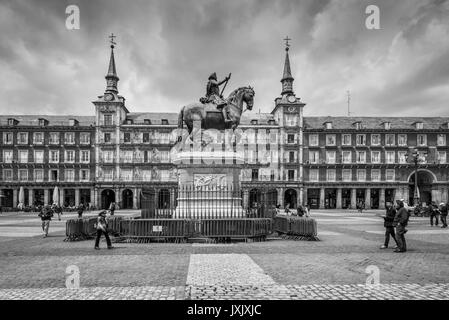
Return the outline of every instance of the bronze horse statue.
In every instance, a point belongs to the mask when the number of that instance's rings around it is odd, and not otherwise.
[[[245,103],[248,110],[252,110],[253,106],[253,101],[255,93],[253,89],[249,86],[247,87],[241,87],[231,92],[226,100],[230,122],[225,123],[222,112],[218,109],[216,105],[211,103],[193,103],[183,107],[180,112],[178,119],[178,129],[183,129],[183,124],[185,123],[190,137],[192,137],[192,132],[194,129],[194,123],[201,123],[201,129],[205,130],[210,129],[224,130],[228,129],[235,130],[239,124],[241,116],[244,110],[242,105]],[[178,142],[182,142],[181,130],[178,136]]]

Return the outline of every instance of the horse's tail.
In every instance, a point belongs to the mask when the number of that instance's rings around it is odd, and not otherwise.
[[[182,140],[182,133],[184,118],[183,120],[184,114],[184,108],[186,107],[183,107],[180,112],[178,118],[178,142],[181,142]]]

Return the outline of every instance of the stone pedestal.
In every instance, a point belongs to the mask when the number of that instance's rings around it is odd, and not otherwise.
[[[241,154],[231,151],[216,151],[212,152],[200,151],[184,151],[173,154],[172,162],[177,166],[178,178],[178,190],[177,205],[175,213],[175,218],[196,218],[243,217],[244,213],[241,196],[240,179],[241,168],[243,164],[243,158]]]

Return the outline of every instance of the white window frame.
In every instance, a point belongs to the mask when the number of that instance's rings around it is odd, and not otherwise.
[[[34,177],[34,181],[39,182],[43,182],[44,180],[44,170],[42,169],[34,169],[34,173],[33,171]],[[41,178],[38,178],[37,173],[41,172],[39,173],[41,173]]]
[[[49,137],[49,144],[54,145],[58,145],[60,142],[60,133],[58,132],[50,132]]]
[[[48,180],[52,182],[58,182],[60,179],[60,173],[59,169],[50,169],[48,172],[49,175]],[[53,180],[52,176],[52,172],[55,171],[57,172],[57,179],[55,180]]]
[[[427,135],[425,134],[418,134],[417,137],[417,146],[427,146]],[[421,139],[419,138],[423,138],[423,143],[420,142]]]
[[[83,182],[90,181],[90,170],[88,169],[81,169],[79,172],[79,180]],[[83,172],[84,172],[88,173],[86,174],[86,178],[83,178]]]
[[[75,170],[73,169],[65,169],[64,174],[64,181],[67,182],[74,182],[75,180]],[[68,173],[72,173],[71,176],[72,177],[68,177]]]
[[[80,135],[80,144],[85,145],[89,145],[90,143],[90,133],[86,132],[81,132]],[[88,138],[85,138],[86,137]]]
[[[446,151],[437,151],[437,162],[440,164],[446,164],[447,162],[447,155]]]
[[[14,154],[13,150],[3,150],[3,163],[12,163],[14,160]],[[9,155],[9,157],[8,157],[5,155]]]
[[[60,157],[60,151],[58,150],[50,150],[49,153],[49,163],[59,163]],[[53,156],[53,155],[56,155],[55,160]]]
[[[73,163],[75,162],[75,158],[76,154],[75,150],[65,150],[64,162],[67,163]],[[70,157],[67,155],[71,154],[72,156]]]
[[[18,162],[23,164],[24,162],[25,164],[29,162],[29,151],[27,150],[18,150]],[[21,156],[24,154],[26,154],[25,159]]]
[[[381,170],[379,169],[371,169],[371,181],[376,182],[382,181],[381,180]],[[374,173],[377,173],[377,179],[374,174]]]
[[[371,134],[371,145],[373,146],[377,146],[381,144],[381,135],[379,134]],[[375,143],[374,138],[377,137],[377,143]]]
[[[18,180],[21,181],[29,181],[29,174],[28,169],[19,169],[18,172]],[[24,173],[26,173],[26,179],[22,179],[22,173],[26,172]]]
[[[356,137],[356,145],[359,146],[366,146],[366,134],[357,134]],[[363,138],[363,143],[360,142],[360,138]]]
[[[396,161],[396,156],[395,151],[386,151],[385,154],[385,162],[388,164],[394,164]]]
[[[366,163],[366,151],[356,151],[356,163],[360,163],[362,164]],[[362,154],[364,155],[362,160],[360,159]]]
[[[33,144],[40,145],[44,144],[44,133],[42,132],[34,132],[33,135]],[[37,138],[39,134],[41,136],[41,140],[39,141],[38,142]]]
[[[352,169],[342,169],[342,181],[347,182],[348,182],[352,181]],[[345,178],[345,177],[347,173],[349,173],[348,178]]]
[[[20,145],[24,145],[28,144],[29,139],[28,132],[18,132],[17,135],[17,144]],[[23,134],[26,138],[23,140],[25,140],[24,142],[21,138]]]
[[[44,163],[45,151],[43,150],[34,150],[34,163]],[[42,154],[42,156],[39,160],[39,157],[37,157],[37,154],[40,153]]]
[[[314,164],[318,164],[320,159],[319,155],[319,151],[311,150],[309,150],[309,163]],[[312,155],[316,155],[316,159],[314,162]]]
[[[352,151],[344,151],[346,150],[342,151],[342,163],[348,164],[352,163]],[[345,154],[349,154],[349,158],[348,161],[346,161],[345,156]]]
[[[14,140],[14,136],[13,132],[3,132],[3,144],[8,145],[12,145]],[[8,141],[7,137],[11,137],[12,138]]]
[[[336,134],[326,134],[326,146],[336,146]]]
[[[356,177],[358,182],[365,182],[366,180],[366,169],[357,169],[357,174],[356,172],[357,176]],[[363,173],[363,177],[361,178],[360,174]]]
[[[395,146],[396,139],[395,134],[385,134],[385,145],[388,146]],[[392,143],[389,143],[388,141],[389,137],[391,138],[392,136]]]
[[[336,162],[336,151],[330,150],[331,151],[326,151],[326,163],[329,164],[335,164]],[[333,154],[333,155],[331,158],[330,155]]]
[[[327,182],[336,182],[336,170],[334,169],[327,169],[326,172],[326,178]]]
[[[90,150],[80,150],[79,156],[80,158],[80,163],[89,163],[90,161]],[[86,155],[87,153],[87,159],[85,159],[84,155]]]
[[[75,144],[75,133],[73,132],[65,132],[64,135],[64,144],[72,145]],[[68,137],[73,137],[73,139],[68,139]]]
[[[398,162],[401,164],[406,164],[407,162],[407,157],[406,159],[407,153],[406,151],[398,151]]]
[[[381,152],[376,150],[372,150],[371,153],[371,163],[381,163]],[[377,161],[375,160],[374,155],[377,154],[378,156]]]
[[[386,169],[385,176],[385,180],[388,181],[395,181],[395,169]],[[392,177],[393,178],[389,179],[389,172],[390,174],[393,173]]]
[[[310,169],[309,172],[309,181],[312,182],[319,182],[319,169]]]
[[[309,146],[319,146],[319,135],[317,134],[309,134]],[[316,144],[315,142],[316,140]]]
[[[2,176],[3,181],[12,181],[14,180],[13,169],[3,169]],[[8,175],[7,173],[8,171]]]
[[[344,146],[348,146],[352,145],[352,138],[351,134],[342,134],[342,145]],[[348,143],[345,143],[345,137],[348,137],[349,139]]]
[[[398,146],[407,146],[407,134],[398,134]],[[404,141],[401,141],[402,140]]]
[[[446,146],[446,134],[437,134],[437,146]]]

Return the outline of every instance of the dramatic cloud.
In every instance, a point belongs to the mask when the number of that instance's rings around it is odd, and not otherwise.
[[[448,115],[449,85],[449,1],[439,0],[366,1],[354,0],[276,0],[202,0],[66,1],[0,0],[0,68],[2,76],[0,110],[1,114],[93,114],[93,106],[90,102],[103,93],[109,56],[107,37],[111,32],[117,35],[116,59],[120,94],[124,96],[131,111],[178,111],[182,105],[198,100],[204,93],[208,75],[214,71],[222,78],[232,71],[232,78],[226,90],[249,84],[256,89],[255,111],[269,112],[281,90],[280,81],[284,61],[283,38],[287,35],[293,39],[290,54],[296,94],[307,104],[305,115],[343,115],[347,114],[346,91],[351,91],[351,110],[354,115],[427,116]],[[376,4],[380,9],[381,30],[368,30],[365,26],[365,7]],[[66,30],[66,7],[71,4],[79,5],[81,17],[81,30]]]

